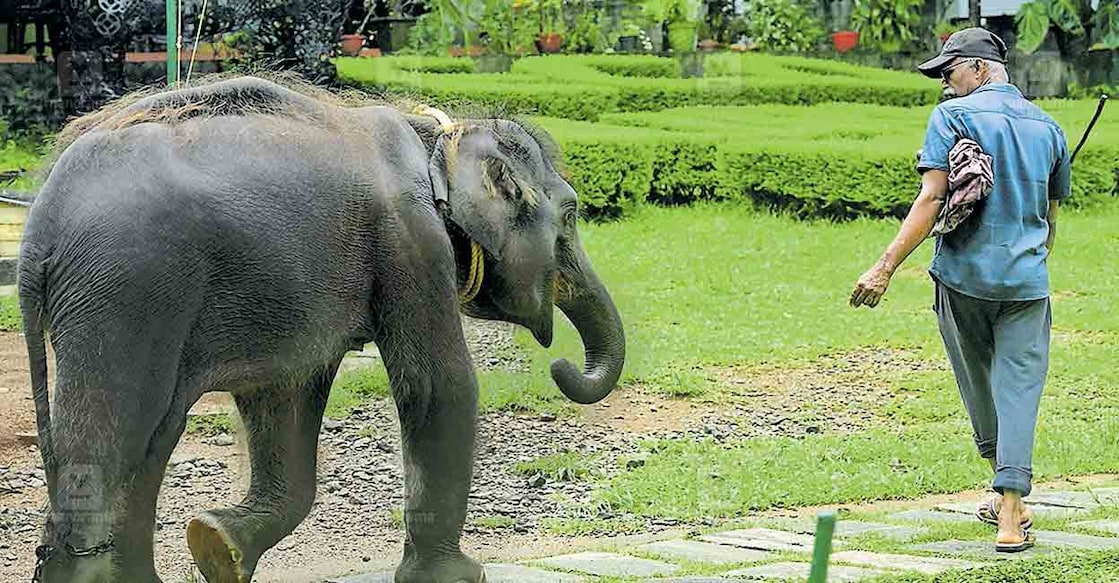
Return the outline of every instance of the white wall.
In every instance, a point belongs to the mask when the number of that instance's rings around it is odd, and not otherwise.
[[[1028,0],[981,0],[981,17],[1009,15],[1013,15],[1017,14],[1018,8]],[[946,11],[945,18],[968,18],[968,0],[949,0]],[[1092,0],[1091,4],[1093,9],[1097,9],[1102,0]]]
[[[981,0],[981,16],[986,17],[1008,15],[1016,15],[1018,8],[1027,0]],[[968,0],[953,0],[949,5],[945,16],[948,18],[968,18]]]

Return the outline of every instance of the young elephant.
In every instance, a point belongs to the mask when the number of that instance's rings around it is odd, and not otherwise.
[[[396,582],[483,582],[483,568],[459,550],[474,454],[477,384],[458,313],[522,324],[546,347],[552,341],[553,305],[558,305],[576,326],[586,346],[585,372],[563,359],[552,364],[552,376],[562,392],[577,403],[594,403],[612,391],[624,364],[625,342],[621,319],[578,242],[576,193],[557,172],[543,140],[511,120],[451,121],[437,112],[413,116],[385,106],[344,107],[328,97],[255,78],[238,78],[155,95],[107,109],[72,125],[63,135],[64,147],[30,212],[20,256],[19,287],[51,507],[40,549],[39,578],[46,583],[157,582],[152,545],[157,496],[168,459],[185,426],[187,411],[205,391],[231,392],[249,435],[252,477],[248,495],[235,507],[202,512],[188,525],[187,544],[209,583],[250,582],[259,557],[303,521],[315,497],[316,444],[328,391],[345,352],[373,340],[384,356],[401,422],[406,481],[406,543]],[[57,358],[57,386],[49,406],[44,337],[48,333]]]

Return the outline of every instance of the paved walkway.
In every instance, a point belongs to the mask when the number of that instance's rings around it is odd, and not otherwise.
[[[934,574],[950,570],[979,568],[1002,560],[1028,560],[1065,549],[1103,550],[1119,548],[1119,497],[1119,488],[1101,488],[1088,491],[1036,491],[1029,499],[1037,526],[1044,527],[1047,520],[1066,526],[1064,530],[1034,530],[1038,543],[1033,549],[1017,554],[996,553],[993,548],[994,528],[984,540],[924,540],[918,544],[909,542],[927,533],[938,523],[955,522],[972,523],[974,502],[933,506],[919,505],[887,515],[879,523],[844,519],[837,522],[828,581],[855,581],[885,574],[913,572]],[[603,544],[613,552],[583,552],[523,561],[518,564],[490,564],[486,566],[488,583],[576,583],[597,581],[602,575],[656,583],[717,583],[792,580],[804,582],[808,577],[815,524],[790,520],[775,528],[751,528],[713,533],[690,539],[675,539],[618,548],[608,540]],[[852,549],[864,534],[903,545],[901,552],[879,553]],[[392,573],[373,573],[330,580],[326,583],[392,583]],[[1097,519],[1102,510],[1113,519]],[[1097,534],[1071,532],[1082,528]]]

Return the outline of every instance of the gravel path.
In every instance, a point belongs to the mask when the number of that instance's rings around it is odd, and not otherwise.
[[[482,560],[508,560],[593,545],[594,537],[550,537],[540,524],[543,519],[625,518],[641,527],[644,537],[684,528],[670,520],[649,520],[614,516],[592,505],[592,488],[584,476],[524,475],[514,471],[515,464],[566,451],[579,455],[582,470],[607,478],[631,464],[640,464],[639,443],[648,438],[731,440],[762,435],[802,435],[821,431],[854,430],[871,420],[864,415],[845,419],[834,427],[794,416],[797,400],[819,400],[823,393],[838,391],[855,408],[881,392],[881,383],[869,382],[864,369],[886,367],[882,354],[857,354],[822,360],[813,368],[773,371],[726,369],[712,374],[742,398],[721,406],[647,395],[640,387],[620,390],[601,403],[580,409],[575,417],[558,419],[553,415],[493,413],[480,417],[477,455],[464,548]],[[322,581],[325,577],[394,566],[403,538],[399,510],[403,504],[399,428],[391,400],[369,402],[344,421],[327,420],[321,433],[318,497],[310,515],[296,531],[262,558],[255,581],[295,583]],[[185,545],[185,524],[198,510],[236,504],[248,486],[248,457],[241,435],[185,436],[173,455],[159,501],[156,549],[158,569],[167,582],[193,581],[190,557]],[[16,456],[0,472],[0,582],[29,580],[45,491],[36,457]],[[472,354],[479,368],[525,369],[527,361],[512,340],[512,326],[468,320],[466,330]],[[346,366],[367,366],[377,355],[374,349],[351,358]],[[205,407],[212,411],[220,401],[208,400]],[[902,367],[920,368],[902,358]]]

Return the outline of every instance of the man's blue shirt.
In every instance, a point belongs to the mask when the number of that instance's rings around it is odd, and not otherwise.
[[[948,170],[948,154],[959,139],[971,138],[992,158],[994,181],[990,196],[978,205],[974,213],[954,230],[938,238],[930,273],[937,280],[960,293],[987,300],[1028,300],[1044,298],[1049,295],[1049,277],[1047,268],[1048,206],[1049,199],[1064,199],[1071,195],[1068,145],[1063,131],[1053,118],[1024,98],[1018,88],[1010,84],[987,84],[966,96],[945,101],[936,107],[930,117],[922,153],[917,168],[920,173],[930,169]]]

